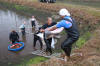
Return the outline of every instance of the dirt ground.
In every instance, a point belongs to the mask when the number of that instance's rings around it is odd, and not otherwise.
[[[88,41],[86,43],[82,48],[74,50],[74,53],[82,53],[82,56],[77,55],[73,55],[69,61],[67,62],[61,61],[63,60],[58,60],[57,58],[53,57],[49,60],[45,62],[43,62],[39,64],[31,65],[32,66],[100,66],[100,28],[96,30],[93,34],[94,36]]]

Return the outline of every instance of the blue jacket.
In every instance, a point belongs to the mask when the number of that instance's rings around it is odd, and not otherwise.
[[[73,40],[77,40],[79,37],[79,32],[75,21],[69,16],[65,16],[56,26],[57,28],[64,27],[68,35],[68,37],[72,38]]]

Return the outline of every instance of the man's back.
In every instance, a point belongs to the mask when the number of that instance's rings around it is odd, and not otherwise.
[[[10,37],[8,37],[12,40],[13,39],[18,39],[19,37],[18,33],[16,32],[11,32],[10,35]]]

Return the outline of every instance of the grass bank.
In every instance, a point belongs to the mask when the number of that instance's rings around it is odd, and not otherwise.
[[[29,59],[30,60],[25,60],[19,64],[15,65],[16,66],[29,66],[33,64],[37,64],[41,62],[43,62],[49,59],[47,58],[41,57],[37,56],[37,57]]]

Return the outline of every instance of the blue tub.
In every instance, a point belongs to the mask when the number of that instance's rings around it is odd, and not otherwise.
[[[24,48],[24,42],[15,42],[23,45],[21,47],[14,49],[9,47],[12,45],[11,43],[8,47],[8,50],[13,51],[18,51]]]

